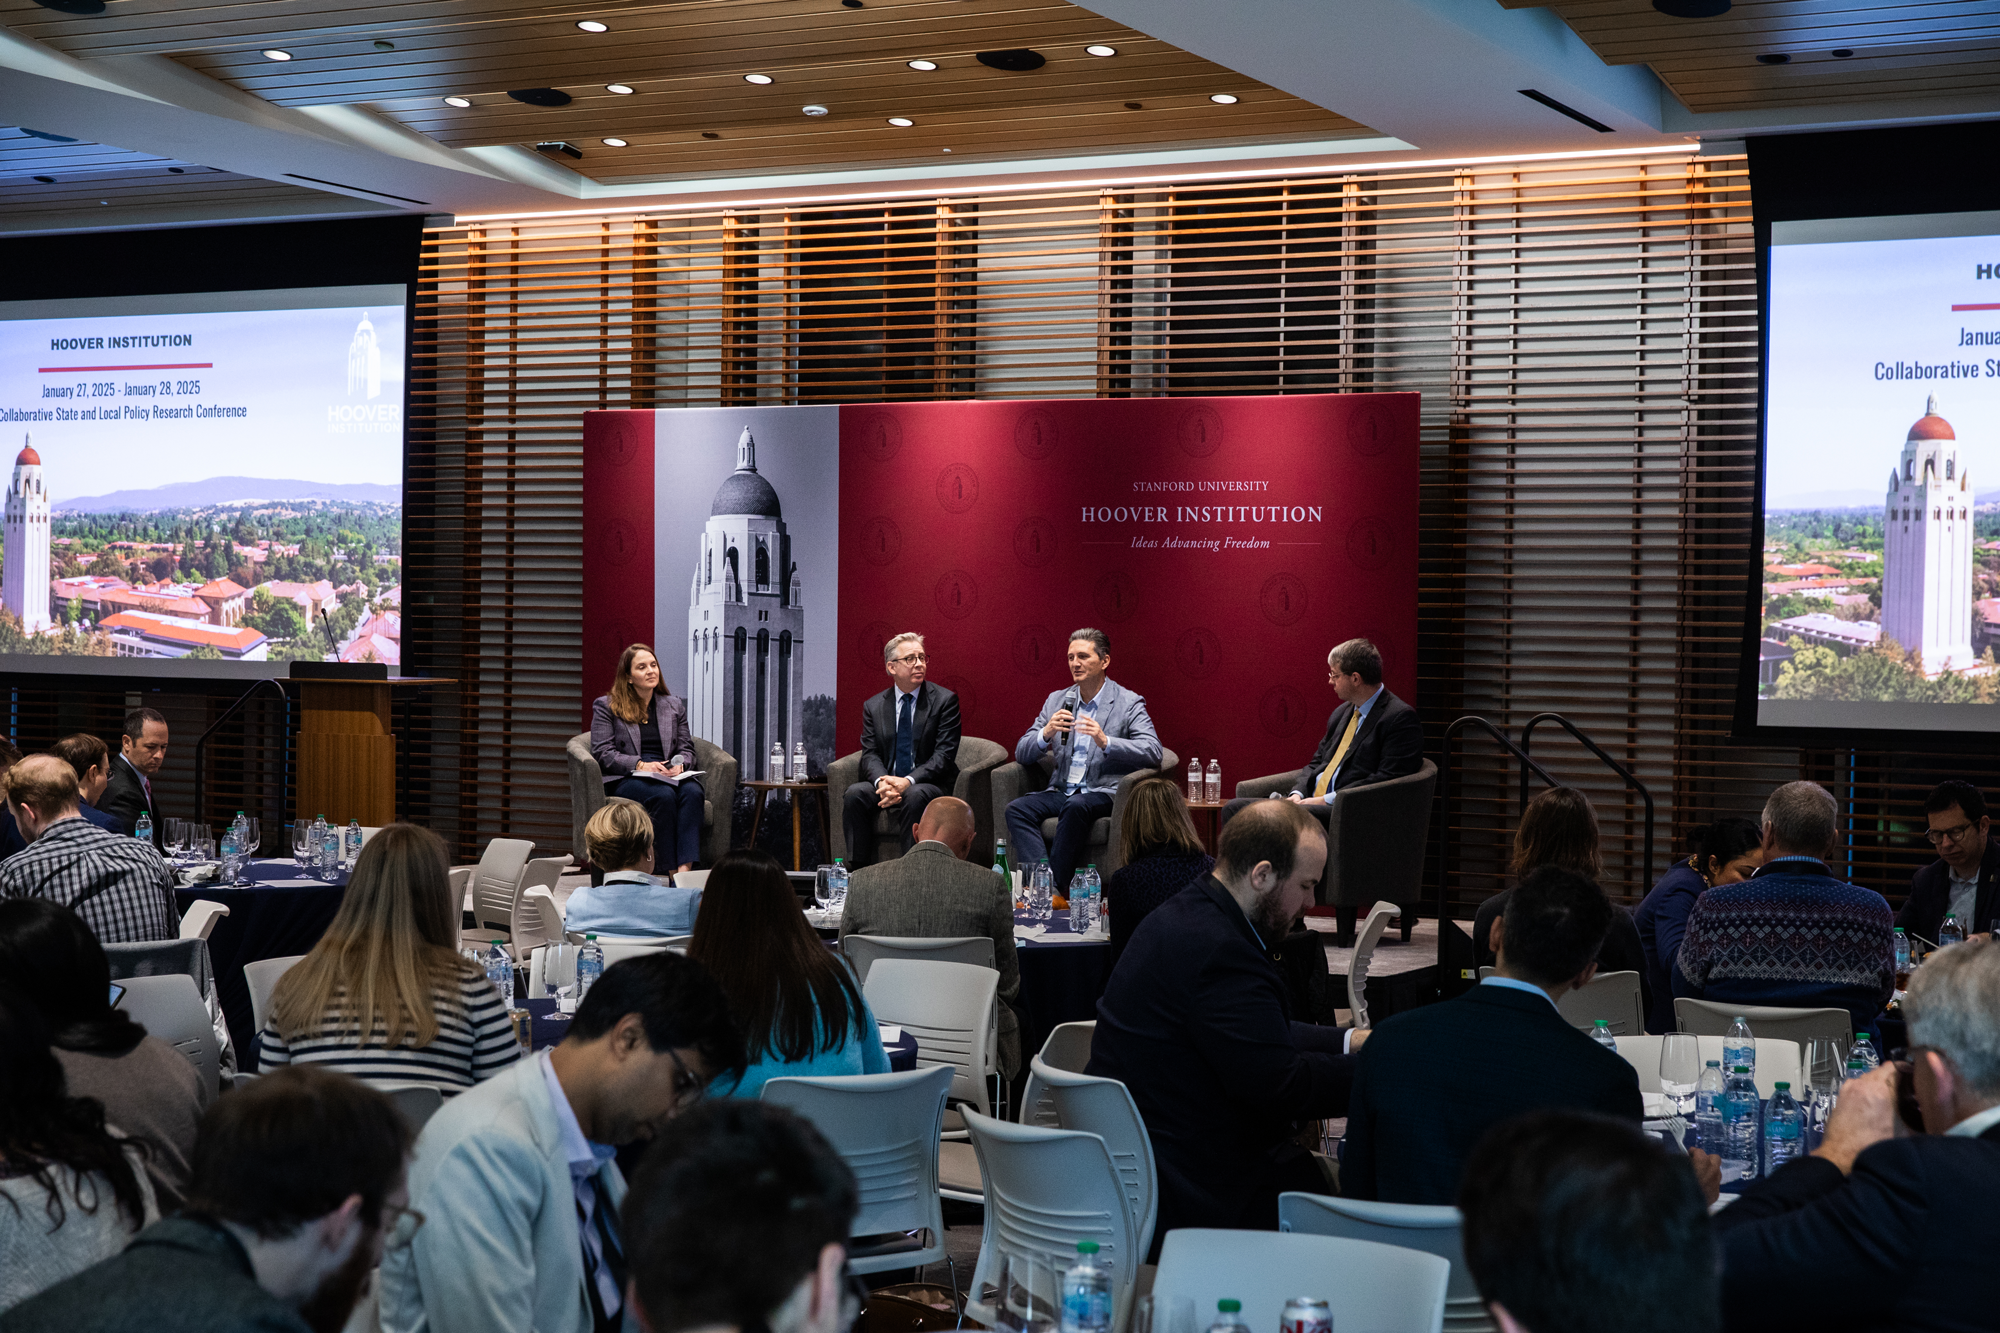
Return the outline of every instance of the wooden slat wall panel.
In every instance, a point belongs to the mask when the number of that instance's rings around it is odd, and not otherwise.
[[[412,607],[412,640],[465,689],[434,750],[438,812],[464,845],[504,832],[566,846],[569,808],[560,746],[577,725],[580,582],[578,413],[588,408],[924,398],[1415,390],[1423,394],[1420,702],[1434,737],[1459,712],[1478,712],[1511,729],[1543,709],[1566,712],[1645,778],[1660,805],[1656,863],[1641,864],[1642,821],[1620,784],[1547,732],[1537,752],[1593,796],[1605,829],[1608,888],[1632,898],[1658,874],[1690,825],[1802,771],[1796,752],[1740,755],[1723,745],[1737,644],[1721,613],[1739,587],[1750,496],[1757,317],[1747,184],[1741,159],[1662,155],[1163,188],[915,198],[845,211],[706,212],[505,222],[431,232],[419,311],[415,422],[430,442],[413,454],[411,507],[434,506],[438,520],[408,535],[413,561],[466,562],[463,588],[440,576],[430,612]],[[1464,839],[1453,894],[1467,904],[1496,888],[1515,811],[1511,768],[1473,746],[1450,817]]]

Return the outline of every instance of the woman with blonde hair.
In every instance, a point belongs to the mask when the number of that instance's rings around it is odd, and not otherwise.
[[[1117,960],[1140,920],[1190,883],[1208,874],[1215,862],[1203,850],[1194,829],[1180,785],[1172,779],[1157,776],[1135,784],[1128,797],[1121,833],[1122,866],[1104,884],[1104,897],[1110,928],[1112,959]]]
[[[520,1054],[504,999],[478,966],[459,952],[460,903],[451,890],[447,850],[438,835],[413,825],[397,824],[383,828],[362,847],[335,920],[315,947],[278,981],[261,1041],[261,1065],[319,1062],[379,1086],[430,1082],[448,1098],[506,1069]]]
[[[633,643],[622,652],[609,692],[593,701],[590,747],[603,773],[606,795],[627,798],[645,807],[654,824],[657,865],[690,871],[699,858],[705,795],[699,780],[683,775],[697,764],[684,700],[673,697],[664,684],[659,660],[649,646]]]

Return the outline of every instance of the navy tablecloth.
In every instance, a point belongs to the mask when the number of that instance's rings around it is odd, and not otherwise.
[[[301,886],[278,887],[271,882],[307,878],[290,860],[261,860],[250,863],[248,881],[231,887],[210,883],[176,889],[178,910],[184,914],[195,901],[206,899],[227,905],[230,915],[217,921],[208,941],[218,992],[240,1061],[245,1061],[257,1032],[242,968],[248,963],[270,958],[306,954],[330,926],[344,895],[347,875],[342,871],[335,881]]]
[[[1096,1007],[1111,974],[1112,956],[1108,938],[1073,943],[1067,911],[1058,911],[1045,923],[1044,940],[1015,939],[1021,976],[1019,1010],[1024,1067],[1027,1057],[1039,1051],[1053,1028],[1067,1022],[1095,1020]],[[1016,913],[1017,925],[1034,925],[1026,913]]]

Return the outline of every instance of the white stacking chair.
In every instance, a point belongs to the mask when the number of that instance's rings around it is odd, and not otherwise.
[[[178,974],[132,977],[120,982],[126,989],[118,1005],[151,1034],[176,1047],[195,1065],[211,1101],[219,1089],[221,1066],[221,1048],[209,1018],[207,1007],[191,976]]]
[[[1791,1083],[1795,1095],[1802,1087],[1802,1052],[1798,1042],[1785,1038],[1754,1037],[1756,1060],[1754,1080],[1761,1096],[1768,1100],[1779,1080]],[[1659,1062],[1662,1038],[1656,1035],[1640,1034],[1617,1037],[1618,1053],[1636,1068],[1641,1093],[1660,1093]],[[1723,1055],[1723,1036],[1701,1035],[1696,1038],[1700,1061],[1721,1060]]]
[[[1096,1134],[1107,1146],[1131,1208],[1138,1254],[1149,1254],[1157,1217],[1158,1187],[1156,1163],[1149,1134],[1128,1088],[1118,1080],[1053,1069],[1038,1056],[1031,1061],[1032,1076],[1039,1077],[1057,1113],[1060,1129]]]
[[[675,872],[670,876],[675,887],[694,889],[704,889],[711,871],[707,869],[696,869],[683,872]]]
[[[1674,1001],[1678,1030],[1699,1035],[1725,1035],[1736,1017],[1744,1018],[1757,1038],[1783,1038],[1802,1043],[1817,1037],[1831,1037],[1846,1043],[1852,1040],[1852,1017],[1845,1008],[1806,1008],[1734,1005],[1678,996]]]
[[[442,1106],[442,1091],[437,1085],[422,1083],[377,1084],[378,1089],[385,1093],[409,1125],[413,1134],[420,1134],[428,1121]]]
[[[993,939],[987,936],[953,937],[898,937],[849,934],[840,941],[840,949],[847,959],[859,984],[865,985],[869,971],[875,962],[884,958],[916,959],[960,963],[991,968],[996,967]]]
[[[534,847],[531,841],[495,837],[487,844],[477,865],[472,868],[471,886],[474,927],[463,934],[466,941],[486,944],[495,938],[506,939],[511,929],[513,912]]]
[[[939,1065],[927,1069],[872,1075],[773,1078],[762,1087],[762,1100],[789,1108],[813,1123],[855,1174],[859,1206],[850,1231],[848,1266],[853,1273],[867,1274],[934,1263],[946,1257],[938,1179],[939,1136],[952,1075],[949,1066]]]
[[[363,848],[377,834],[381,832],[384,826],[360,826]]]
[[[474,870],[471,866],[451,867],[449,871],[450,886],[454,901],[459,902],[462,912],[472,910],[471,890]]]
[[[1076,1260],[1076,1242],[1091,1239],[1099,1245],[1099,1262],[1110,1269],[1114,1293],[1113,1330],[1125,1329],[1139,1272],[1147,1252],[1140,1245],[1126,1190],[1103,1138],[1091,1133],[1010,1124],[971,1111],[964,1115],[980,1165],[986,1199],[985,1228],[971,1295],[983,1305],[986,1286],[997,1282],[1002,1254],[1041,1260],[1058,1276]],[[1269,1322],[1275,1327],[1276,1307]]]
[[[1348,965],[1347,980],[1348,1007],[1352,1014],[1352,1028],[1365,1029],[1371,1026],[1365,998],[1365,987],[1373,953],[1391,921],[1396,918],[1400,910],[1395,904],[1379,900],[1373,906],[1360,931]]]
[[[1088,1063],[1095,1025],[1093,1021],[1078,1021],[1058,1025],[1051,1031],[1031,1069],[1023,1089],[1020,1122],[1050,1128],[1062,1127],[1054,1101],[1048,1096],[1046,1084],[1033,1070],[1037,1062],[1052,1069],[1082,1074]]]
[[[879,1021],[899,1026],[918,1043],[917,1067],[945,1065],[954,1070],[949,1100],[987,1113],[991,1108],[986,1081],[997,1073],[995,1054],[998,972],[992,968],[960,963],[888,958],[875,963],[863,988],[864,999]],[[976,1155],[964,1141],[945,1141],[940,1148],[940,1188],[945,1198],[983,1204],[983,1180]],[[950,1130],[954,1140],[964,1139],[963,1129]]]
[[[564,916],[550,888],[538,885],[524,889],[512,918],[511,947],[517,961],[524,961],[533,950],[547,943],[564,938]]]
[[[1286,1192],[1279,1196],[1279,1231],[1369,1241],[1420,1251],[1445,1259],[1450,1266],[1443,1321],[1443,1333],[1493,1333],[1496,1327],[1465,1264],[1462,1246],[1462,1215],[1456,1207],[1386,1203],[1348,1199],[1301,1192]]]
[[[303,960],[304,954],[259,960],[246,964],[243,969],[247,988],[249,992],[256,1031],[261,1034],[268,1022],[272,995],[279,980],[291,967]]]
[[[230,908],[221,903],[205,899],[198,899],[190,905],[180,922],[179,938],[208,940],[218,921],[230,914]]]
[[[1614,1036],[1636,1035],[1646,1032],[1640,974],[1634,970],[1596,974],[1584,987],[1565,992],[1557,1001],[1558,1010],[1571,1025],[1585,1031],[1592,1031],[1597,1020],[1604,1020]]]
[[[1152,1293],[1156,1303],[1170,1297],[1191,1297],[1199,1320],[1212,1317],[1221,1298],[1241,1301],[1241,1321],[1252,1329],[1277,1328],[1284,1303],[1294,1296],[1317,1296],[1329,1301],[1334,1329],[1383,1333],[1440,1333],[1451,1267],[1447,1260],[1418,1250],[1341,1237],[1257,1231],[1186,1228],[1166,1233]]]

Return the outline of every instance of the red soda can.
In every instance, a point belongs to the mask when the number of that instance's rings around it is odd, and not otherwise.
[[[1298,1297],[1288,1300],[1281,1313],[1280,1333],[1333,1333],[1333,1322],[1329,1303],[1326,1299]]]

